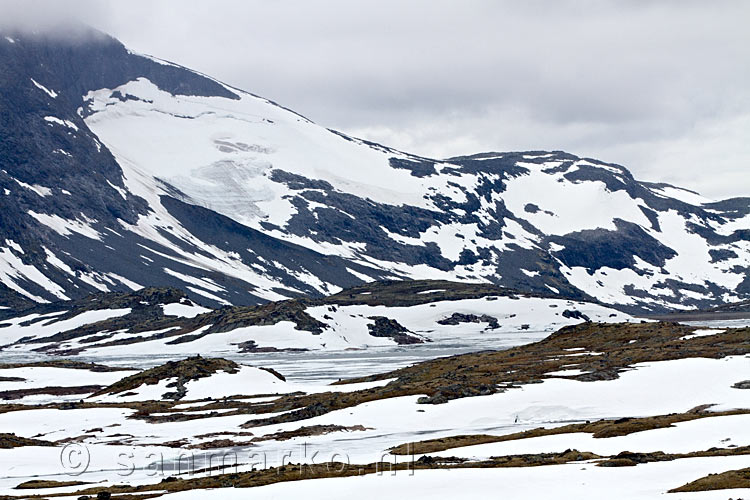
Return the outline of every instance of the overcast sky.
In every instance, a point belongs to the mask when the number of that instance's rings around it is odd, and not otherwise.
[[[53,2],[0,0],[1,15],[35,25],[74,17],[117,37],[132,49],[182,64],[291,108],[322,125],[418,154],[439,158],[485,151],[559,149],[624,165],[640,179],[673,183],[715,198],[750,195],[750,1],[501,1],[443,0],[147,1],[108,2],[88,1]]]

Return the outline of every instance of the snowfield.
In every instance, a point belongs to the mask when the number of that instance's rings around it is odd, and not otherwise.
[[[504,435],[541,427],[557,427],[575,422],[680,413],[710,403],[710,412],[749,408],[746,392],[731,386],[748,378],[750,357],[743,355],[718,359],[694,358],[636,364],[615,379],[590,382],[555,377],[493,395],[463,398],[436,405],[417,404],[418,396],[385,398],[295,421],[252,426],[249,434],[244,424],[258,418],[281,416],[286,412],[252,415],[223,415],[231,410],[204,409],[208,405],[235,399],[264,405],[287,393],[349,392],[385,386],[390,380],[334,386],[298,380],[289,383],[264,370],[243,365],[236,374],[221,372],[186,383],[187,394],[175,408],[182,415],[201,416],[200,420],[151,421],[131,418],[135,410],[117,407],[57,409],[32,408],[0,414],[0,429],[12,429],[20,436],[63,442],[71,440],[85,446],[91,463],[82,478],[105,485],[122,482],[122,455],[144,458],[127,477],[128,484],[153,484],[153,456],[164,456],[164,474],[173,474],[173,459],[186,452],[204,464],[211,453],[170,448],[172,442],[199,446],[217,439],[238,443],[221,445],[241,471],[256,467],[273,467],[293,462],[319,463],[335,456],[358,465],[384,459],[401,463],[416,457],[389,457],[388,448],[413,441],[466,434]],[[670,489],[711,473],[750,466],[748,455],[688,458],[625,467],[603,468],[590,461],[522,468],[419,470],[351,478],[318,479],[265,486],[251,490],[259,498],[282,498],[305,491],[325,491],[335,499],[368,484],[364,494],[374,498],[393,493],[392,488],[409,488],[417,499],[471,484],[472,498],[490,498],[500,490],[511,499],[546,494],[553,486],[563,498],[597,498],[616,486],[618,498],[657,498]],[[562,452],[571,448],[611,457],[623,451],[681,453],[748,445],[750,414],[707,416],[702,418],[616,437],[594,438],[588,433],[568,433],[455,448],[428,454],[433,457],[463,457],[473,462],[495,456]],[[0,451],[0,462],[8,465],[0,482],[0,494],[14,494],[13,486],[30,476],[65,479],[58,448],[26,447]],[[153,385],[145,385],[124,393],[93,397],[86,400],[121,404],[160,399],[174,379],[164,379]],[[53,374],[52,369],[19,368],[0,370],[0,376],[26,377],[25,387],[45,386]],[[71,375],[55,375],[63,381],[77,375],[81,382],[107,383],[134,372],[95,373],[84,370],[69,370]],[[273,439],[276,433],[293,432],[303,426],[340,427],[338,431],[309,436]],[[670,498],[727,498],[726,493],[674,494]],[[164,498],[201,498],[209,492],[199,490],[169,495]],[[567,349],[572,357],[589,354],[585,349]],[[249,446],[247,436],[271,436]],[[221,490],[222,498],[233,498],[235,490]],[[171,415],[157,412],[152,417]]]

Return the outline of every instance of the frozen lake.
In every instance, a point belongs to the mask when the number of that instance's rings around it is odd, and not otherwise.
[[[192,354],[227,358],[242,364],[276,369],[292,382],[323,384],[343,379],[365,376],[393,370],[435,358],[485,350],[501,350],[541,340],[550,334],[551,330],[526,330],[528,331],[498,333],[488,332],[440,338],[431,343],[399,346],[375,347],[359,350],[250,353],[238,353],[234,351],[203,353],[187,353],[180,355],[155,353],[147,355],[74,356],[70,359],[116,366],[147,368],[162,364],[169,360],[180,359]],[[716,328],[741,327],[750,326],[750,319],[735,320],[685,322],[689,325]],[[3,352],[3,362],[31,362],[51,359],[48,355],[38,354]]]
[[[549,335],[550,331],[522,331],[524,332],[475,334],[462,338],[441,339],[431,343],[399,346],[371,347],[366,350],[240,353],[230,351],[209,353],[214,357],[222,357],[243,364],[273,368],[281,373],[290,381],[320,384],[333,382],[340,379],[357,377],[381,373],[431,359],[476,351],[504,349],[537,341]],[[73,356],[68,358],[80,361],[93,362],[114,366],[145,368],[156,366],[171,360],[187,357],[188,353],[181,355],[155,353],[148,355]],[[42,354],[3,352],[3,363],[39,361],[53,359],[49,356]],[[192,354],[208,355],[196,352]]]

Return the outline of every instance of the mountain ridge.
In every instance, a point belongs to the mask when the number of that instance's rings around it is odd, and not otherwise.
[[[545,336],[558,327],[592,320],[604,322],[635,321],[631,316],[601,304],[572,300],[549,294],[526,293],[487,283],[469,283],[429,280],[397,280],[368,283],[319,298],[305,297],[269,302],[252,306],[226,306],[216,309],[203,307],[190,300],[184,291],[173,288],[148,288],[126,293],[111,292],[94,294],[83,299],[40,304],[21,311],[0,311],[0,350],[8,355],[99,355],[116,352],[120,355],[130,353],[189,354],[366,350],[410,344],[455,345],[468,339],[492,344],[506,342],[509,334],[525,338]]]
[[[247,305],[303,295],[322,296],[371,280],[419,278],[487,282],[534,292],[549,292],[648,312],[709,307],[750,298],[750,197],[711,202],[677,186],[637,181],[625,167],[558,151],[488,152],[437,160],[410,154],[318,126],[295,111],[169,62],[135,54],[107,34],[84,44],[4,31],[0,40],[0,98],[2,102],[0,196],[0,303],[9,307],[64,298],[79,298],[98,291],[126,291],[148,285],[184,288],[193,300],[213,306],[224,304]]]

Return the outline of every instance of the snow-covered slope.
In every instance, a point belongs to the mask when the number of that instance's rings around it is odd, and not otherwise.
[[[0,98],[14,107],[2,126],[0,200],[9,209],[0,214],[0,286],[5,304],[81,297],[92,291],[120,291],[154,285],[180,287],[204,305],[251,304],[304,294],[322,295],[375,279],[420,278],[490,282],[528,291],[557,293],[573,299],[593,298],[637,310],[682,309],[750,298],[750,198],[714,202],[673,186],[639,182],[623,167],[559,152],[491,153],[440,160],[421,158],[328,130],[283,107],[171,63],[132,53],[112,38],[88,31],[71,39],[12,34],[13,43],[0,38]]]
[[[191,354],[212,355],[235,355],[242,353],[288,351],[339,351],[394,347],[415,344],[428,344],[433,348],[463,346],[498,348],[540,340],[559,328],[589,320],[600,322],[630,322],[631,316],[598,304],[539,296],[531,296],[499,288],[456,283],[423,281],[408,283],[408,288],[401,283],[366,286],[317,300],[304,299],[272,303],[263,306],[226,308],[211,310],[198,306],[177,290],[147,289],[130,294],[104,294],[74,302],[57,302],[13,315],[6,313],[0,328],[0,351],[16,355],[44,352],[51,355],[122,356],[156,355],[174,357]]]

